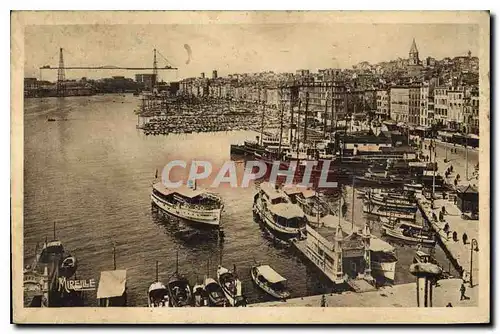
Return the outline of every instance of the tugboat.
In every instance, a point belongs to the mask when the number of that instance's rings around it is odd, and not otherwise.
[[[276,187],[267,182],[260,183],[260,188],[258,192],[254,197],[253,211],[255,215],[259,217],[269,229],[286,238],[301,238],[305,235],[305,231],[307,222],[305,214],[297,204],[293,204],[287,195]]]
[[[241,282],[236,275],[234,271],[233,272],[219,265],[217,272],[217,277],[218,281],[227,300],[231,306],[245,306],[245,299],[242,293],[242,286]]]

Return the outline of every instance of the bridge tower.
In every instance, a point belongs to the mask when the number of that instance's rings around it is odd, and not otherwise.
[[[65,94],[65,72],[63,54],[63,50],[64,49],[60,48],[59,57],[59,63],[58,72],[57,83],[56,87],[58,96],[64,96]]]
[[[153,71],[152,86],[152,91],[155,91],[157,81],[158,73],[157,62],[156,53],[156,49],[154,49],[153,67]]]

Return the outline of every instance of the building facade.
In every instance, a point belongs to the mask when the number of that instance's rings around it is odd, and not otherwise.
[[[410,89],[407,87],[391,87],[390,92],[390,118],[395,121],[398,122],[408,123],[409,119],[409,111]]]
[[[389,118],[390,118],[390,96],[388,90],[377,90],[376,93],[376,107],[377,111],[376,113],[380,121],[381,120],[385,120]]]
[[[448,97],[447,92],[449,88],[441,86],[442,87],[436,87],[434,91],[434,119],[436,124],[443,126],[448,126]]]

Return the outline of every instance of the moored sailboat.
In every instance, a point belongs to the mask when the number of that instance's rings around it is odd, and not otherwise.
[[[149,286],[148,293],[148,307],[154,308],[157,307],[169,307],[169,299],[168,290],[166,286],[158,279],[158,261],[156,261],[156,280]]]
[[[222,290],[228,301],[231,306],[245,306],[245,299],[242,293],[242,286],[241,282],[238,278],[235,273],[219,265],[217,272],[217,278]]]

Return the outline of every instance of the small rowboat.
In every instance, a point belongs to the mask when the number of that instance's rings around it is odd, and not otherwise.
[[[290,293],[287,289],[286,284],[287,280],[275,271],[268,265],[261,265],[259,266],[253,266],[251,269],[251,275],[254,282],[263,290],[270,295],[276,298],[280,299],[285,300],[290,297]]]
[[[154,308],[159,307],[169,307],[169,300],[168,291],[166,287],[163,283],[159,282],[155,282],[150,285],[150,286],[148,290],[148,307]]]
[[[242,293],[242,286],[241,282],[238,278],[234,272],[232,272],[226,268],[219,266],[217,271],[217,275],[218,281],[228,301],[231,306],[243,306],[245,303],[245,299]]]
[[[212,306],[221,307],[226,305],[227,301],[225,297],[224,293],[220,285],[212,278],[207,277],[204,282],[204,288],[207,294],[208,298],[209,301]]]
[[[193,286],[193,295],[194,303],[195,307],[199,307],[208,306],[208,295],[203,284],[197,284]]]

